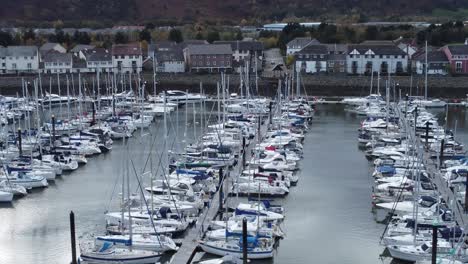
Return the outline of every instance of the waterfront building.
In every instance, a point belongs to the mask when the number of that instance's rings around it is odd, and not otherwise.
[[[445,54],[446,55],[450,65],[450,70],[453,75],[461,75],[468,74],[468,42],[467,44],[453,45],[447,45],[442,48],[442,50]]]
[[[47,74],[60,73],[72,73],[73,71],[73,55],[70,53],[62,53],[54,51],[51,51],[44,55],[42,59],[43,67],[42,71]]]
[[[201,45],[188,45],[184,50],[184,56],[190,72],[197,72],[201,71],[214,72],[224,72],[232,70],[232,57],[233,53],[230,44],[203,44]]]
[[[128,73],[139,73],[142,71],[143,59],[143,55],[141,47],[139,43],[134,43],[132,44],[116,44],[112,46],[112,59],[113,67],[117,72]]]
[[[326,72],[327,70],[328,50],[326,45],[318,44],[320,45],[309,45],[299,51],[295,53],[296,62],[296,70],[305,73],[315,73]]]
[[[408,64],[408,57],[406,53],[393,44],[377,43],[370,44],[367,41],[367,44],[348,45],[348,51],[346,61],[348,74],[371,74],[371,72],[379,72],[382,74],[401,74],[407,72]]]
[[[148,58],[151,59],[151,67],[156,66],[156,72],[169,73],[180,73],[185,72],[185,62],[184,58],[182,45],[174,42],[166,41],[162,41],[149,45],[148,50]]]
[[[301,38],[296,38],[287,43],[286,48],[286,55],[293,55],[304,48],[309,45],[316,45],[321,44],[318,40],[310,38],[311,37],[299,37]]]
[[[0,46],[0,74],[7,74],[30,73],[36,72],[39,68],[39,57],[38,48],[34,46],[10,46],[5,48]]]
[[[432,51],[428,51],[427,56],[427,70],[428,68],[427,75],[446,75],[449,73],[450,65],[446,55],[443,51],[439,50],[434,50]],[[413,59],[414,70],[418,74],[425,74],[425,70],[426,56],[425,52],[416,55]]]

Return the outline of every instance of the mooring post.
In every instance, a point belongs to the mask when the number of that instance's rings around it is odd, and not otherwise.
[[[272,122],[272,110],[273,102],[270,101],[269,104],[269,123],[271,126]]]
[[[243,264],[247,264],[248,263],[247,246],[247,219],[244,217],[242,221],[242,242],[243,260]]]
[[[242,144],[242,168],[244,169],[246,165],[246,141],[245,137],[243,137]]]
[[[426,122],[426,126],[425,131],[426,129],[425,133],[426,131],[425,137],[426,135],[425,141],[426,149],[429,149],[429,145],[428,141],[429,135],[429,122]]]
[[[219,171],[219,207],[218,211],[220,212],[220,219],[222,219],[223,203],[223,195],[224,197],[223,191],[224,179],[223,168],[220,168]]]
[[[18,128],[18,143],[19,155],[22,156],[22,133],[21,128]]]
[[[95,101],[93,101],[92,106],[92,125],[96,124],[96,110]]]
[[[261,117],[259,114],[258,119],[258,142],[262,141],[261,140]]]
[[[432,255],[431,264],[436,264],[437,262],[437,247],[438,233],[437,226],[435,223],[432,228]]]
[[[72,255],[72,259],[71,264],[77,264],[76,247],[75,228],[75,224],[74,213],[72,210],[70,213],[70,227],[71,241]]]
[[[51,116],[52,124],[52,147],[55,147],[56,133],[56,124],[55,115],[53,115]]]
[[[468,212],[468,192],[465,191],[465,213]],[[468,177],[466,177],[466,181],[465,184],[468,190]]]
[[[444,155],[444,149],[445,141],[443,138],[441,141],[440,151],[439,162],[439,170],[442,167]]]
[[[416,133],[417,127],[416,123],[417,125],[418,110],[418,106],[415,107],[414,118],[414,123],[415,135]]]

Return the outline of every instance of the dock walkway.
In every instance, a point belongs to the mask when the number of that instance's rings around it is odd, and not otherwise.
[[[219,193],[220,187],[218,189],[210,201],[208,208],[204,208],[203,213],[198,217],[196,225],[188,230],[185,236],[181,240],[182,244],[177,252],[172,257],[170,261],[171,264],[186,264],[190,263],[190,257],[198,252],[198,242],[203,238],[205,233],[208,229],[211,221],[215,219],[220,211],[220,197]],[[235,180],[233,177],[241,171],[242,163],[242,156],[239,156],[237,165],[230,169],[225,168],[224,172],[223,191],[223,203],[225,207],[232,208],[237,207],[237,200],[233,199],[229,199],[229,193]],[[255,137],[245,149],[246,161],[250,160],[252,145],[253,147],[258,140],[258,132]],[[260,135],[262,139],[264,134],[265,135],[268,129],[269,119],[266,118],[260,128]]]

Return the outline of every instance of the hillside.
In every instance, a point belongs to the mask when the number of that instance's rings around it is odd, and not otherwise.
[[[461,8],[468,8],[468,0],[420,0],[416,1],[398,0],[246,0],[242,1],[236,0],[217,1],[213,0],[200,0],[196,1],[190,0],[3,0],[0,9],[0,21],[52,21],[60,19],[65,21],[92,20],[107,20],[133,22],[170,20],[168,21],[190,22],[202,20],[213,20],[238,22],[243,19],[250,19],[254,18],[260,21],[269,21],[280,20],[286,16],[317,18],[323,18],[341,16],[352,14],[360,14],[366,17],[379,17],[383,18],[422,15],[429,15],[435,10],[448,10],[447,14]]]

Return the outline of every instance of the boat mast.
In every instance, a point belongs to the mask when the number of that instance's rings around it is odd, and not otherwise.
[[[373,76],[374,72],[375,71],[371,70],[371,75],[370,90],[369,95],[373,94],[372,93],[373,87]]]
[[[299,98],[300,96],[300,72],[297,68],[296,70],[296,97]]]
[[[424,99],[427,100],[427,94],[428,90],[427,92],[428,86],[427,88],[428,76],[428,64],[427,59],[428,61],[428,54],[427,56],[428,51],[427,40],[425,42],[425,92]]]

